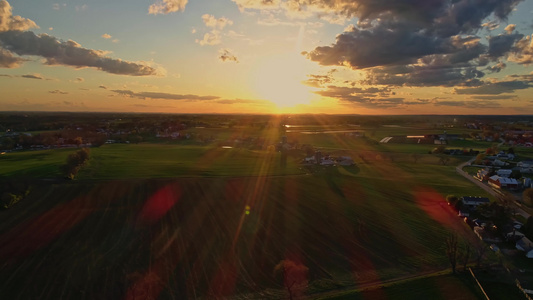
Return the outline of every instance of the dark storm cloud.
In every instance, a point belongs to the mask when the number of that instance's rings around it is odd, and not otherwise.
[[[48,65],[61,65],[72,66],[78,68],[91,67],[114,74],[138,76],[157,75],[157,70],[149,66],[144,64],[125,61],[108,57],[104,51],[88,49],[71,40],[67,41],[62,41],[52,36],[45,34],[37,35],[32,32],[27,31],[23,32],[19,31],[8,31],[6,32],[0,32],[0,44],[7,50],[18,55],[28,55],[39,56],[45,58]]]
[[[111,90],[111,91],[120,95],[133,98],[146,99],[157,99],[172,100],[195,101],[201,101],[221,99],[217,96],[203,96],[187,94],[184,95],[182,94],[162,93],[158,92],[134,92],[130,90]]]

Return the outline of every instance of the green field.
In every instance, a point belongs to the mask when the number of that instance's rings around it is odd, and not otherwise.
[[[265,151],[254,151],[243,149],[227,149],[220,147],[147,144],[132,145],[122,144],[115,144],[91,149],[91,158],[87,167],[83,168],[79,175],[78,179],[159,178],[213,176],[246,176],[304,174],[293,159],[288,159],[286,168],[281,168],[279,153],[270,154]]]
[[[274,266],[284,259],[299,261],[309,269],[308,278],[310,282],[327,279],[346,287],[388,280],[422,271],[446,269],[448,265],[443,249],[443,241],[450,230],[457,230],[468,239],[470,232],[442,202],[442,198],[429,187],[403,181],[396,184],[370,178],[356,180],[351,177],[326,174],[289,178],[285,177],[227,178],[185,178],[178,180],[113,181],[105,183],[84,183],[61,185],[42,185],[35,187],[32,194],[13,210],[1,211],[0,240],[3,245],[0,256],[7,259],[0,275],[0,288],[8,297],[33,298],[44,290],[50,299],[61,297],[85,299],[112,298],[117,289],[124,292],[138,284],[158,285],[164,298],[175,298],[192,293],[222,296],[281,288],[281,283],[273,274]],[[411,193],[404,185],[410,183]],[[22,288],[31,285],[32,289]]]
[[[71,149],[58,149],[54,150],[46,150],[17,152],[12,152],[0,155],[0,178],[54,178],[62,176],[60,168],[61,165],[65,164],[67,156],[76,150]]]
[[[454,156],[446,166],[441,164],[438,157],[415,145],[382,145],[366,140],[344,140],[335,135],[312,135],[316,145],[323,145],[323,153],[352,156],[357,164],[352,167],[304,167],[298,163],[305,152],[292,152],[285,167],[281,166],[279,153],[239,148],[228,149],[213,145],[153,144],[113,144],[91,149],[89,163],[81,169],[75,181],[33,181],[30,195],[9,210],[0,211],[0,256],[6,261],[0,268],[0,291],[10,299],[108,299],[140,297],[166,299],[240,297],[255,299],[278,299],[287,297],[282,278],[274,270],[282,260],[289,260],[308,269],[302,280],[309,284],[298,292],[311,298],[337,289],[352,290],[363,286],[384,283],[415,274],[447,270],[449,266],[445,252],[445,241],[451,232],[457,232],[461,241],[478,242],[472,232],[445,203],[446,194],[488,196],[476,186],[457,174],[454,166],[465,159]],[[75,149],[7,153],[0,158],[0,177],[32,179],[63,178],[59,168]],[[370,292],[370,299],[382,293],[391,299],[426,297],[448,299],[457,294],[438,288],[457,285],[471,299],[479,299],[469,286],[451,275],[420,280],[421,287],[416,293],[411,282]],[[357,297],[368,300],[366,292]],[[420,157],[414,158],[411,151],[419,153]]]

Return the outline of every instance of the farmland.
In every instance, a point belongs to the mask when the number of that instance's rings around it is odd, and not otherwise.
[[[0,258],[0,291],[10,299],[43,299],[74,298],[78,299],[153,298],[169,299],[230,297],[254,299],[278,299],[288,297],[279,265],[288,261],[303,270],[292,293],[314,297],[337,290],[349,290],[419,274],[449,270],[449,263],[445,251],[445,239],[453,232],[457,233],[461,242],[478,243],[471,231],[444,202],[446,194],[489,196],[455,173],[455,166],[466,159],[462,157],[452,158],[446,166],[436,156],[428,153],[428,145],[379,145],[373,138],[348,139],[338,134],[288,135],[288,139],[311,144],[331,155],[351,155],[356,166],[306,167],[299,163],[305,151],[290,151],[286,166],[280,164],[280,153],[242,147],[220,147],[221,143],[202,144],[189,142],[145,142],[137,144],[108,144],[92,148],[89,161],[72,181],[63,180],[60,167],[73,149],[13,152],[0,156],[0,174],[4,179],[21,178],[31,182],[31,193],[9,210],[0,211]],[[422,281],[429,287],[425,293],[445,298],[451,294],[436,288],[459,284],[470,299],[479,299],[478,292],[449,274]],[[409,294],[410,283],[402,283],[385,291],[398,299]],[[239,128],[216,130],[225,138],[243,134]],[[271,141],[279,141],[279,134],[270,136]],[[486,258],[495,261],[493,254]]]

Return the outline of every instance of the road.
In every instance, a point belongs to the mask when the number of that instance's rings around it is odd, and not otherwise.
[[[493,189],[486,184],[476,179],[463,170],[464,167],[471,164],[476,158],[473,158],[461,164],[456,167],[456,172],[472,182],[484,190],[491,195],[498,199],[502,198],[502,193]],[[520,200],[518,197],[514,196],[514,201],[512,202],[514,211],[526,219],[531,215],[524,211],[517,203],[518,200]]]

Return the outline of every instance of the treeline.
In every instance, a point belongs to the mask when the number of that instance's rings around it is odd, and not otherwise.
[[[81,167],[85,165],[89,159],[90,155],[90,149],[87,148],[83,148],[71,154],[67,158],[66,165],[63,166],[63,170],[65,174],[68,179],[74,179],[77,174],[81,168]]]

